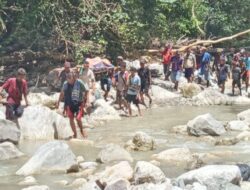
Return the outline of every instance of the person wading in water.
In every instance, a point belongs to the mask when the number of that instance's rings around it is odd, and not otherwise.
[[[67,76],[67,81],[65,82],[61,91],[59,99],[57,105],[57,109],[59,106],[59,104],[64,97],[64,102],[67,115],[68,116],[70,121],[70,125],[74,134],[73,138],[77,138],[77,133],[74,119],[76,118],[77,124],[83,137],[83,138],[87,138],[87,133],[83,128],[82,122],[81,120],[84,114],[84,107],[89,101],[89,92],[88,87],[84,85],[84,84],[81,80],[77,79],[76,78],[76,74],[72,72],[70,72]]]
[[[22,116],[24,110],[21,104],[22,97],[24,97],[24,99],[27,107],[28,105],[28,101],[27,97],[28,89],[26,79],[25,81],[26,76],[26,72],[23,68],[19,68],[21,69],[18,69],[16,78],[11,78],[6,81],[0,88],[0,94],[4,89],[8,93],[7,100],[7,102],[0,102],[6,106],[6,119],[15,122],[19,128],[18,118]]]

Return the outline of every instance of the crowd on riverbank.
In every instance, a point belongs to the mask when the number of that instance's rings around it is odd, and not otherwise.
[[[66,60],[64,64],[64,68],[58,76],[61,86],[61,91],[59,99],[56,105],[57,109],[62,101],[64,105],[63,115],[69,118],[71,127],[75,137],[77,137],[76,131],[75,118],[83,138],[88,136],[82,125],[82,117],[86,114],[90,115],[93,102],[91,96],[95,96],[96,92],[96,78],[100,79],[100,86],[104,93],[103,95],[105,100],[108,100],[110,89],[114,88],[116,91],[115,103],[119,105],[119,109],[124,111],[128,116],[132,116],[131,103],[135,104],[138,110],[139,115],[141,116],[141,111],[140,104],[147,108],[151,106],[152,102],[152,98],[150,94],[150,90],[152,85],[152,80],[151,71],[148,65],[148,60],[145,56],[140,58],[140,69],[133,66],[128,67],[122,56],[118,56],[115,68],[106,68],[100,73],[96,74],[90,68],[90,58],[83,59],[83,64],[73,69],[70,62]],[[215,75],[222,93],[225,91],[225,84],[228,78],[232,77],[232,94],[235,95],[235,84],[239,89],[239,94],[241,95],[242,81],[244,81],[246,86],[246,92],[248,88],[250,73],[250,54],[243,49],[239,52],[235,53],[233,49],[228,53],[223,52],[217,53],[212,56],[205,47],[197,48],[193,49],[189,48],[183,53],[174,51],[170,45],[166,45],[164,51],[162,51],[162,61],[164,77],[166,81],[171,80],[174,84],[174,89],[178,92],[179,80],[184,76],[189,83],[196,83],[201,84],[205,79],[207,88],[210,86],[211,75]],[[8,92],[7,101],[1,101],[6,107],[6,119],[14,121],[18,124],[18,117],[22,117],[23,109],[21,105],[22,96],[24,96],[26,106],[30,105],[27,98],[28,89],[26,79],[25,81],[26,73],[22,68],[17,71],[17,77],[8,79],[0,89],[0,93],[4,90]],[[148,104],[145,103],[145,96],[149,99]]]

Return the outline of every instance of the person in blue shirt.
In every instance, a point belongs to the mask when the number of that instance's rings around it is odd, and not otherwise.
[[[201,82],[201,77],[204,76],[204,77],[207,82],[207,86],[208,88],[210,84],[209,80],[210,82],[209,69],[210,71],[209,65],[210,67],[211,56],[207,51],[206,47],[202,47],[201,50],[202,56],[200,69],[199,78],[199,85]]]
[[[133,116],[132,115],[131,103],[135,104],[137,106],[140,117],[141,115],[141,111],[139,106],[140,100],[140,96],[141,80],[137,73],[137,69],[135,67],[131,67],[130,69],[131,75],[129,76],[128,83],[128,89],[126,99],[128,104],[129,116]]]
[[[246,67],[246,91],[248,92],[249,81],[250,77],[250,53],[249,52],[244,55],[246,55],[244,60]]]

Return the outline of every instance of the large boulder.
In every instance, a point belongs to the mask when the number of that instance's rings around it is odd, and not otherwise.
[[[188,132],[190,135],[199,136],[205,135],[218,136],[224,134],[226,131],[223,125],[218,121],[211,116],[211,114],[206,114],[198,116],[197,117],[187,123],[187,128]]]
[[[154,165],[148,162],[142,161],[138,161],[136,164],[134,171],[134,178],[135,184],[151,183],[155,183],[155,184],[159,183],[163,183],[164,182],[166,178],[164,173],[161,170],[161,169]]]
[[[158,104],[163,104],[165,105],[167,103],[171,103],[172,100],[176,98],[178,98],[181,96],[179,95],[164,89],[158,86],[152,85],[151,88],[153,96],[154,102]]]
[[[191,97],[195,96],[201,92],[201,88],[198,84],[192,83],[186,83],[181,86],[180,87],[181,92],[184,97],[189,98],[193,98]]]
[[[97,108],[94,111],[91,115],[92,118],[96,120],[108,121],[111,120],[120,120],[121,118],[118,111],[116,110],[108,103],[103,99],[98,99],[97,101],[96,99],[94,106]]]
[[[31,93],[28,95],[29,103],[29,104],[34,106],[37,105],[41,105],[51,108],[55,108],[55,106],[57,102],[59,97],[59,93],[55,94],[51,96],[49,96],[44,93]]]
[[[137,132],[136,132],[131,142],[130,140],[125,146],[125,148],[129,150],[142,151],[147,151],[155,149],[155,142],[154,138],[143,132],[139,131]]]
[[[238,120],[234,120],[236,121],[230,121],[227,126],[227,129],[234,131],[244,131],[249,130],[249,127],[247,122]]]
[[[1,109],[0,111],[0,119],[5,119],[6,118],[4,113]]]
[[[176,179],[179,180],[183,180],[186,185],[189,184],[193,184],[194,182],[198,182],[203,185],[213,187],[211,186],[216,186],[218,185],[214,183],[225,183],[223,184],[229,183],[238,184],[241,180],[241,174],[240,170],[238,166],[230,165],[210,165],[194,170],[193,170],[183,174]]]
[[[169,149],[161,152],[158,154],[156,154],[152,155],[152,159],[154,159],[158,161],[173,165],[183,165],[188,166],[193,165],[197,163],[197,159],[191,152],[188,148],[172,148],[174,149]]]
[[[15,143],[13,144],[17,144],[20,138],[20,131],[17,127],[17,126],[14,122],[2,119],[0,119],[0,142],[2,142],[9,141]]]
[[[170,82],[172,81],[167,81],[159,79],[160,78],[156,78],[152,80],[152,84],[160,87],[167,90],[172,91],[174,88],[174,83]]]
[[[118,145],[114,144],[108,144],[102,149],[98,155],[97,161],[102,163],[106,163],[116,161],[126,161],[133,162],[133,159],[129,152],[128,152],[123,148]]]
[[[151,72],[151,76],[154,77],[158,77],[163,74],[163,68],[162,64],[156,63],[151,63],[153,64],[149,64],[149,68]]]
[[[106,167],[104,171],[99,173],[95,174],[94,179],[99,180],[101,183],[106,184],[111,184],[118,179],[122,179],[130,181],[133,177],[133,170],[130,165],[127,161],[123,161],[110,167]]]
[[[25,109],[23,116],[19,119],[19,123],[21,128],[21,139],[42,140],[65,139],[66,139],[74,135],[69,124],[69,122],[66,118],[44,106],[39,105],[37,106],[30,106]]]
[[[16,173],[18,175],[29,175],[43,173],[64,173],[78,171],[78,166],[75,155],[73,153],[65,142],[59,141],[52,141],[50,142],[45,144],[40,147],[35,153]]]
[[[250,124],[250,109],[249,109],[247,110],[246,110],[238,114],[237,117],[238,119],[246,122],[249,124]]]
[[[17,158],[24,155],[23,153],[18,150],[15,146],[15,145],[10,142],[3,142],[5,143],[1,143],[0,146],[0,160],[6,160],[14,158]]]
[[[117,180],[107,185],[105,189],[103,190],[130,190],[130,184],[127,180],[123,179],[117,179]]]

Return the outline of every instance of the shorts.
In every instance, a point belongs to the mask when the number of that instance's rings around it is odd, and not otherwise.
[[[6,119],[9,120],[13,121],[14,120],[22,116],[23,114],[24,109],[23,108],[21,105],[12,104],[8,104],[7,106],[6,104]]]
[[[224,79],[219,79],[218,81],[218,85],[225,85],[226,80]]]
[[[204,76],[205,81],[206,80],[210,80],[210,78],[209,69],[205,67],[207,66],[201,66],[199,73],[199,77]]]
[[[67,115],[70,119],[74,119],[75,118],[80,121],[81,119],[84,115],[84,109],[83,109],[84,107],[82,103],[81,103],[77,110],[71,110],[73,109],[69,106],[66,106],[66,111]]]
[[[125,90],[123,91],[117,90],[117,99],[120,100],[124,100],[126,95],[126,91]]]
[[[193,68],[186,68],[185,71],[185,78],[187,78],[187,79],[191,77],[193,74]]]
[[[240,89],[241,87],[241,80],[233,80],[232,85],[234,86],[237,85]]]
[[[178,82],[180,79],[181,75],[181,71],[172,71],[171,76],[171,80],[174,82]]]
[[[136,105],[140,104],[139,103],[139,100],[137,99],[137,95],[133,95],[127,94],[126,99],[128,102],[128,103],[132,103],[131,102]]]
[[[149,84],[144,84],[146,83],[143,84],[142,82],[140,92],[143,93],[144,93],[148,94],[149,90]]]
[[[109,92],[111,88],[111,83],[112,85],[111,79],[101,79],[101,89],[104,91],[108,91]]]

